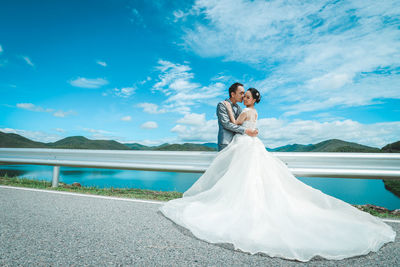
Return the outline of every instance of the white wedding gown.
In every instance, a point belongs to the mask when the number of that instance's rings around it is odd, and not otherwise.
[[[294,176],[283,162],[266,150],[259,138],[237,134],[226,148],[219,152],[205,173],[184,193],[182,198],[171,200],[159,208],[162,213],[176,223],[190,230],[194,236],[211,243],[232,243],[235,248],[252,254],[261,252],[273,257],[306,261],[318,255],[327,259],[338,260],[379,250],[384,244],[395,240],[396,232],[381,220],[352,206],[345,202],[325,194],[301,182]],[[245,121],[243,125],[247,128],[254,128],[256,121]]]

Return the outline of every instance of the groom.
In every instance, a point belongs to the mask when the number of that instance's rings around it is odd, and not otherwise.
[[[257,136],[259,130],[255,129],[247,129],[240,125],[236,125],[230,121],[227,109],[222,100],[217,106],[216,114],[217,112],[219,130],[218,133],[218,151],[221,151],[223,149],[232,141],[233,137],[236,133],[245,134],[252,136]],[[239,83],[235,83],[230,86],[229,91],[229,98],[225,100],[231,104],[234,114],[236,120],[242,111],[240,107],[237,103],[243,101],[244,95],[244,89],[243,84]]]

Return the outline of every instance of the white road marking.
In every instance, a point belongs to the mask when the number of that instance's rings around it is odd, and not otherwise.
[[[396,219],[381,219],[386,222],[400,223],[400,220]]]

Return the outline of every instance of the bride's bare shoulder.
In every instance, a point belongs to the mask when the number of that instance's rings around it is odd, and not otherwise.
[[[249,120],[250,119],[252,118],[256,120],[258,118],[258,114],[255,108],[246,108],[248,107],[244,108],[242,112],[245,113],[249,114],[248,115]]]

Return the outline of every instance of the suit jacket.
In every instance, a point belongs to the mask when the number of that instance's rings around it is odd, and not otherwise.
[[[245,134],[245,127],[232,123],[229,118],[228,112],[226,107],[222,100],[217,106],[216,112],[218,119],[218,124],[219,128],[218,135],[218,145],[228,145],[232,141],[233,137],[236,133]],[[229,99],[224,100],[229,102],[232,106],[235,118],[236,119],[238,118],[242,110],[237,104],[233,104]]]

